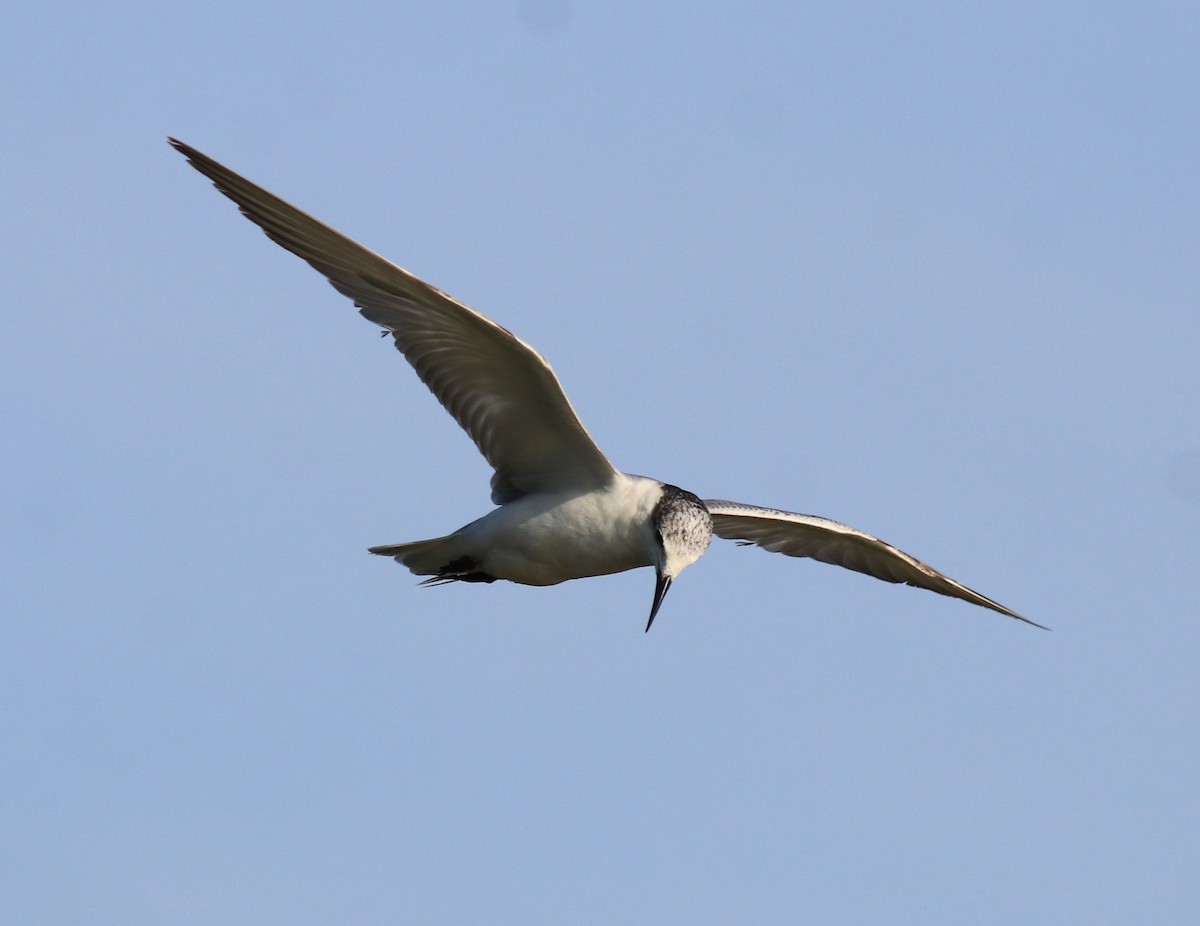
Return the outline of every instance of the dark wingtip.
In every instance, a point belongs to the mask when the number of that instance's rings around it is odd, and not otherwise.
[[[972,603],[980,604],[993,610],[1034,627],[1047,631],[1051,631],[1051,628],[1031,620],[1006,607],[988,599],[984,599],[985,605],[983,602],[973,601]]]
[[[209,167],[222,168],[219,164],[193,147],[171,136],[167,136],[167,141],[169,145],[186,157],[188,161],[194,168],[211,177]]]

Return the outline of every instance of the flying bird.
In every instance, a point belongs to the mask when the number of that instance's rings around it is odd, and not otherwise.
[[[653,565],[657,578],[646,630],[650,628],[674,579],[706,551],[713,535],[794,557],[805,557],[956,598],[1041,627],[876,537],[829,519],[723,500],[705,500],[678,486],[617,470],[598,448],[578,418],[549,364],[536,350],[488,318],[296,208],[186,144],[172,138],[167,141],[274,241],[312,265],[371,322],[382,327],[428,388],[465,431],[492,468],[491,495],[495,510],[443,537],[372,547],[369,552],[391,557],[430,584],[506,580],[535,587]]]

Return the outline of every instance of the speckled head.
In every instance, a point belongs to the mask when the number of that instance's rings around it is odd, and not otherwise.
[[[659,551],[656,567],[657,576],[654,599],[646,629],[648,631],[674,578],[703,554],[709,546],[712,536],[712,521],[708,510],[696,495],[672,485],[663,484],[661,497],[653,510],[652,519]]]

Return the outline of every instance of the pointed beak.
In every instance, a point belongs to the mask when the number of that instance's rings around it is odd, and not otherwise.
[[[656,616],[664,598],[672,583],[673,579],[659,571],[657,574],[655,592],[652,607],[646,628],[646,632],[648,632]]]

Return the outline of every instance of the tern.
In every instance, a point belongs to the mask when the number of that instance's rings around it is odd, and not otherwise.
[[[1008,608],[976,592],[875,536],[829,519],[724,500],[705,500],[675,485],[618,471],[598,448],[578,418],[549,364],[536,350],[493,321],[182,142],[169,137],[168,142],[273,240],[311,265],[355,305],[366,319],[383,328],[435,397],[466,432],[492,468],[491,497],[496,509],[445,537],[372,547],[370,553],[392,557],[430,585],[503,580],[539,587],[653,565],[657,579],[646,629],[650,628],[674,579],[708,549],[712,535],[794,557],[805,557],[953,597],[1041,627]]]

